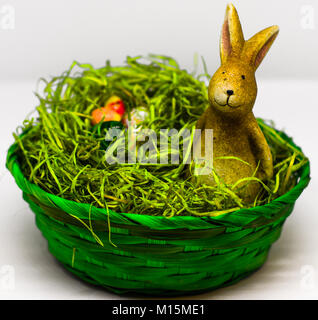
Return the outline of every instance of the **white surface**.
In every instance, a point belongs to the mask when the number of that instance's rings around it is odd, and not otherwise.
[[[101,66],[107,58],[114,64],[121,64],[126,55],[154,53],[170,55],[176,58],[184,68],[191,70],[195,51],[204,57],[211,73],[219,66],[218,48],[219,36],[227,1],[193,0],[164,0],[160,1],[134,0],[84,0],[26,1],[12,0],[0,3],[0,96],[1,106],[0,129],[1,134],[0,159],[0,299],[118,299],[118,296],[89,285],[70,275],[48,252],[46,241],[36,227],[33,214],[21,197],[21,193],[10,174],[4,167],[7,148],[12,142],[12,132],[34,108],[37,103],[34,94],[37,78],[60,74],[75,60],[92,63],[96,67]],[[281,29],[279,36],[257,73],[259,92],[254,110],[255,115],[274,120],[279,128],[291,135],[311,160],[312,170],[312,182],[298,200],[294,211],[285,224],[281,238],[273,245],[268,259],[263,268],[248,278],[233,286],[185,299],[318,299],[318,231],[317,198],[318,192],[317,179],[317,147],[318,107],[317,103],[318,81],[317,0],[279,1],[233,0],[241,18],[245,34],[247,38],[269,25],[278,24]],[[15,11],[15,24],[12,30],[3,29],[4,5],[10,5]],[[309,7],[314,20],[314,29],[304,27],[304,9]],[[10,290],[7,283],[8,269],[14,272],[14,282]]]
[[[219,37],[224,17],[226,4],[230,0],[163,0],[159,1],[139,0],[66,0],[12,0],[0,2],[0,48],[1,56],[0,63],[0,79],[29,79],[36,80],[40,77],[44,77],[61,73],[75,60],[92,63],[96,66],[101,66],[107,58],[116,64],[122,63],[126,55],[136,55],[152,53],[160,53],[170,55],[178,59],[182,65],[191,68],[195,51],[205,58],[210,70],[214,70],[219,62],[218,57],[218,49]],[[318,54],[317,27],[318,0],[265,0],[232,0],[240,16],[245,37],[248,38],[265,27],[276,24],[280,26],[280,33],[259,73],[261,77],[316,77],[318,70],[316,59]],[[2,20],[6,16],[2,11],[4,5],[11,5],[15,10],[15,29],[3,31]]]
[[[278,81],[262,81],[259,85],[259,95],[255,107],[255,115],[276,120],[277,128],[284,128],[287,133],[295,138],[295,142],[302,147],[312,164],[312,181],[298,200],[294,211],[285,223],[281,237],[273,246],[264,267],[248,278],[235,285],[212,292],[185,298],[210,299],[318,299],[318,254],[317,250],[318,236],[317,228],[318,224],[317,203],[318,188],[317,183],[318,156],[316,139],[317,121],[317,107],[315,93],[318,88],[318,81],[302,81],[296,82],[285,80]],[[22,199],[21,193],[10,174],[4,167],[6,150],[12,142],[11,133],[15,128],[33,108],[37,101],[31,92],[36,89],[33,83],[0,84],[0,97],[2,114],[0,127],[1,133],[0,193],[1,197],[0,250],[0,299],[119,299],[120,297],[84,283],[71,275],[48,253],[46,241],[36,227],[34,221],[34,215]],[[14,288],[7,289],[6,277],[8,273],[4,270],[6,265],[12,266],[15,275]]]

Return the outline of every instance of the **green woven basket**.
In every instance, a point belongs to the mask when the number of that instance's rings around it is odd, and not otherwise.
[[[29,204],[36,217],[36,224],[48,241],[50,252],[69,270],[87,282],[102,286],[111,291],[122,294],[131,292],[155,295],[181,295],[197,293],[232,284],[247,276],[262,266],[266,259],[272,243],[279,238],[284,221],[292,212],[295,202],[309,182],[310,167],[309,162],[297,172],[299,179],[295,187],[282,196],[265,205],[212,217],[177,216],[172,218],[126,213],[119,213],[64,199],[44,191],[36,185],[29,182],[21,172],[16,153],[17,145],[13,144],[9,149],[6,164],[23,193],[23,197]],[[287,136],[283,134],[283,138],[297,148]]]

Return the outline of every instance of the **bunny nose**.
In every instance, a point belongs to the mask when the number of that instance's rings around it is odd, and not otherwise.
[[[234,94],[233,90],[227,90],[227,94],[230,96]]]

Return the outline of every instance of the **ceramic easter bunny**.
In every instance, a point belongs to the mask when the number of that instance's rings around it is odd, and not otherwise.
[[[245,42],[240,22],[236,9],[231,3],[227,7],[221,35],[220,48],[221,66],[211,78],[208,89],[208,96],[210,105],[197,122],[197,129],[202,129],[201,144],[194,143],[194,152],[199,151],[204,155],[205,159],[213,160],[213,169],[217,176],[227,184],[233,184],[240,180],[251,176],[256,172],[255,177],[264,180],[271,178],[273,174],[273,165],[271,152],[263,134],[252,112],[257,93],[257,87],[255,77],[255,72],[271,46],[279,31],[278,26],[269,27],[259,32]],[[246,202],[253,201],[260,189],[260,183],[246,179],[238,184],[242,199]],[[205,154],[204,129],[213,129],[213,153]],[[210,185],[216,184],[212,172],[198,176],[200,182]]]

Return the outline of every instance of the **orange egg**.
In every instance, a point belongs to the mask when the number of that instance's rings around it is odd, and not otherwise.
[[[119,121],[117,122],[121,121],[122,116],[119,113],[108,107],[105,107],[106,114],[105,116],[105,120],[103,121]]]
[[[125,113],[125,109],[123,101],[117,96],[111,96],[106,102],[105,106],[103,107],[98,108],[92,111],[92,119],[91,121],[93,125],[95,125],[102,121],[121,121],[122,117]]]
[[[122,116],[120,114],[108,107],[103,107],[93,110],[92,114],[92,124],[95,125],[101,122],[102,121],[121,121]]]
[[[104,108],[99,108],[94,110],[93,109],[91,116],[92,116],[92,120],[91,121],[93,125],[95,125],[100,122],[101,122],[103,118],[105,115]]]

